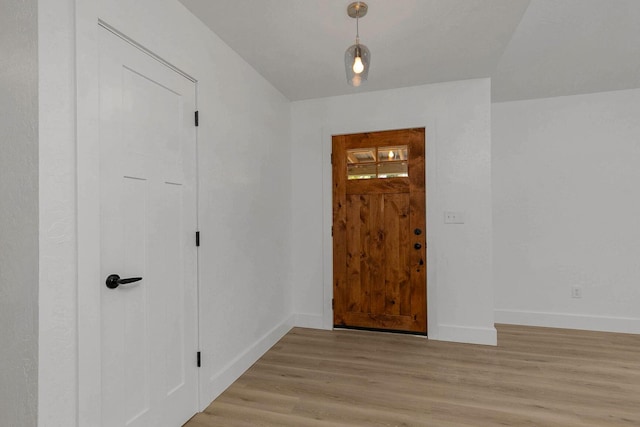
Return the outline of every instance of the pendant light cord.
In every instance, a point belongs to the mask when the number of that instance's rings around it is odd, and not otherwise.
[[[357,29],[356,40],[356,44],[359,44],[359,16],[360,4],[358,3],[356,10],[356,23]]]

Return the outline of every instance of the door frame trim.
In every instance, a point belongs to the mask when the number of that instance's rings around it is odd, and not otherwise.
[[[126,42],[130,44],[162,64],[196,84],[197,80],[182,70],[155,53],[136,41],[101,19],[98,19],[98,26],[103,28],[112,33]]]
[[[97,1],[76,2],[75,29],[76,79],[76,194],[77,224],[76,228],[77,268],[77,310],[76,315],[77,371],[77,425],[82,426],[102,426],[101,399],[101,307],[100,286],[91,285],[100,274],[100,176],[99,172],[100,158],[94,154],[99,152],[99,122],[100,118],[99,95],[99,47],[100,31],[109,31],[156,60],[194,83],[196,110],[198,105],[198,81],[99,18]],[[199,275],[196,271],[196,283],[198,299],[196,304],[198,327],[196,340],[200,341]],[[197,406],[201,408],[200,372],[197,378]],[[198,177],[196,168],[196,221],[198,221]],[[198,147],[199,132],[196,127],[195,134],[196,153]],[[197,267],[199,260],[199,252],[195,261]],[[196,154],[195,167],[199,167]]]
[[[437,253],[437,229],[435,221],[429,219],[437,218],[437,209],[440,204],[437,183],[437,170],[436,135],[436,125],[435,120],[424,117],[420,119],[394,120],[370,120],[359,123],[346,123],[322,127],[322,193],[322,212],[323,216],[322,225],[323,234],[322,243],[322,255],[323,311],[321,328],[329,330],[333,329],[333,311],[332,307],[333,291],[333,241],[331,230],[333,224],[332,203],[332,166],[331,162],[332,138],[335,135],[361,133],[414,128],[425,128],[425,168],[426,210],[427,270],[427,335],[431,338],[436,338],[438,334],[437,311],[437,278],[435,269]]]

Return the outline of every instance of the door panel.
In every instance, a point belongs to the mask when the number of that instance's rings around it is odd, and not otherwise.
[[[405,306],[402,314],[410,315],[410,303],[408,289],[410,280],[409,259],[409,194],[404,194],[397,194],[383,195],[383,229],[386,236],[383,255],[384,274],[386,294],[384,313],[392,315],[401,315],[401,305]],[[401,290],[405,293],[407,298],[403,302]]]
[[[192,120],[195,109],[195,87],[193,83],[145,53],[106,30],[101,30],[100,59],[100,172],[101,260],[101,371],[102,427],[171,427],[182,424],[197,411],[197,304],[196,251],[193,238],[196,229],[195,164],[195,128]],[[141,281],[109,289],[103,282],[110,273],[123,277],[142,277]]]
[[[333,138],[334,325],[338,327],[355,327],[426,333],[426,267],[424,129],[402,130],[337,136]]]
[[[123,330],[124,348],[128,350],[130,359],[124,366],[124,377],[126,381],[126,395],[132,398],[125,403],[125,419],[133,420],[148,411],[150,400],[149,391],[144,386],[149,383],[149,369],[146,359],[147,355],[145,350],[149,345],[149,327],[147,315],[148,286],[131,286],[120,290],[126,294],[122,300],[124,304],[122,312],[124,319]],[[124,268],[120,274],[124,277],[138,276],[148,277],[145,259],[145,249],[148,245],[147,232],[147,215],[149,195],[148,181],[124,176],[121,181],[122,189],[122,206],[127,208],[122,209],[123,220],[122,247]]]

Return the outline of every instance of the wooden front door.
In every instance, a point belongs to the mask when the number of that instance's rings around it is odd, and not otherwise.
[[[425,130],[421,128],[334,136],[332,140],[333,186],[333,234],[334,326],[375,329],[427,334],[426,301]]]

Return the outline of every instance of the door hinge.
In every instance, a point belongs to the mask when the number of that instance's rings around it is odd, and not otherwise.
[[[330,160],[331,158],[330,162],[331,160],[331,164],[333,164],[333,153],[331,153]]]
[[[201,367],[201,353],[199,350],[197,353],[197,367]]]
[[[332,225],[331,230],[331,236],[335,235],[334,234],[334,228]]]
[[[199,111],[195,111],[194,118],[195,125],[196,127],[199,126]]]
[[[332,309],[335,309],[335,299],[332,298]]]
[[[196,231],[196,247],[199,247],[200,245],[200,232],[198,231]]]

